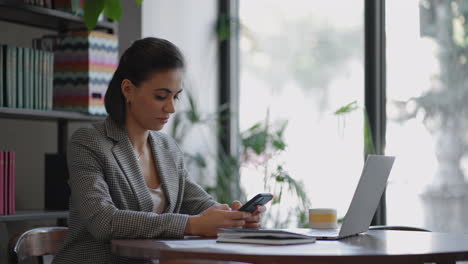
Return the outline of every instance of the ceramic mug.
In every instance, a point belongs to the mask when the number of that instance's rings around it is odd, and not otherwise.
[[[309,222],[310,228],[319,229],[334,229],[338,227],[337,222],[337,210],[333,208],[312,208],[314,209],[309,209]]]

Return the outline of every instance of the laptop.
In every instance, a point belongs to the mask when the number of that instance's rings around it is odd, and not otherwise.
[[[355,235],[367,231],[377,208],[382,195],[385,189],[390,172],[394,163],[395,157],[391,156],[375,155],[369,155],[364,165],[360,179],[347,212],[339,229],[310,229],[308,235],[316,237],[316,239],[327,240],[336,240]]]

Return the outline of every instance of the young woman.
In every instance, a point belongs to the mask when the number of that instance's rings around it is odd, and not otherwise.
[[[105,106],[109,116],[104,122],[95,124],[90,128],[81,128],[74,133],[69,143],[67,156],[70,175],[71,200],[69,222],[69,232],[65,244],[54,259],[54,263],[139,263],[138,261],[111,255],[110,240],[121,238],[181,238],[185,235],[215,236],[218,227],[260,227],[260,214],[266,207],[259,207],[254,214],[236,211],[241,205],[239,201],[234,201],[231,208],[227,205],[220,205],[187,175],[183,159],[183,153],[172,138],[158,131],[162,129],[176,110],[176,103],[181,94],[185,63],[182,55],[178,48],[169,41],[156,38],[146,38],[134,42],[132,46],[124,52],[108,88],[105,98]]]

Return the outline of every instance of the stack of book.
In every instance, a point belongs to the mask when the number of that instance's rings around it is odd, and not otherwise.
[[[60,41],[58,46],[55,51],[54,99],[54,108],[60,110],[68,110],[100,115],[105,115],[104,96],[110,81],[118,65],[118,39],[116,35],[95,31],[81,31],[79,32],[70,32]]]
[[[84,6],[85,0],[52,0],[53,8],[67,12],[77,15],[83,15]]]
[[[47,8],[53,8],[53,5],[56,0],[23,0],[23,2],[27,4],[39,6]],[[67,1],[72,1],[70,0],[69,0]]]
[[[22,0],[25,4],[34,5],[42,7],[51,9],[55,9],[63,11],[77,15],[83,15],[84,6],[85,0]]]
[[[0,45],[0,107],[23,108],[46,110],[52,109],[53,76],[54,56],[52,52],[28,48],[18,47],[10,45]]]
[[[0,151],[0,192],[0,215],[15,214],[15,164],[16,156],[15,152],[9,151]]]

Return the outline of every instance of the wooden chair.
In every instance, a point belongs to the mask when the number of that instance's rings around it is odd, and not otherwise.
[[[69,227],[53,226],[55,227],[42,227],[30,229],[21,233],[10,241],[10,257],[18,263],[22,263],[32,257],[41,257],[47,255],[54,255],[63,244]],[[42,263],[42,258],[40,258],[37,263]]]

